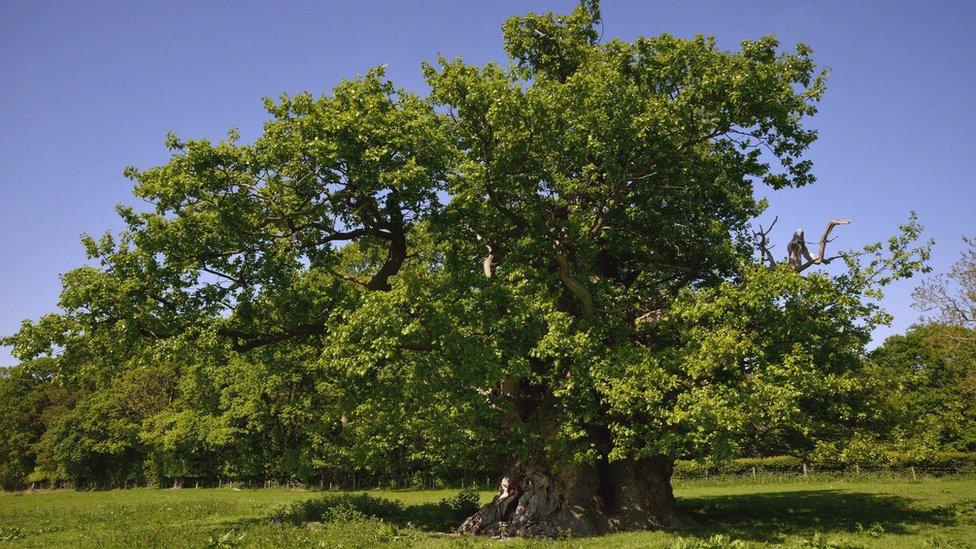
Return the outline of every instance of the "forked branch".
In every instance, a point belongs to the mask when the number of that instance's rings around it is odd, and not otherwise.
[[[834,240],[829,237],[836,226],[850,224],[851,220],[833,219],[827,224],[819,242],[817,256],[813,256],[807,246],[804,232],[801,228],[796,230],[787,246],[787,263],[794,270],[799,273],[814,265],[828,264],[832,261],[841,257],[840,255],[830,257],[826,256],[828,244]],[[776,267],[776,262],[771,252],[772,247],[769,243],[769,235],[778,218],[775,218],[772,224],[765,230],[761,225],[758,231],[754,233],[759,239],[760,263],[767,266],[771,269]]]
[[[760,264],[766,264],[771,269],[775,267],[775,260],[771,252],[772,247],[770,243],[769,235],[778,220],[778,215],[772,222],[769,227],[764,230],[761,224],[759,227],[759,231],[753,234],[759,237],[760,259]]]
[[[561,254],[557,252],[556,259],[558,268],[557,272],[560,279],[571,291],[579,300],[581,312],[584,318],[592,317],[593,311],[593,299],[589,292],[577,281],[571,276],[569,264],[566,258]]]

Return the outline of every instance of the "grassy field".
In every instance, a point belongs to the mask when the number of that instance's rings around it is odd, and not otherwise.
[[[229,489],[141,489],[89,492],[58,491],[31,493],[0,493],[0,546],[33,547],[351,547],[380,546],[461,547],[663,547],[685,548],[744,547],[775,545],[821,547],[976,547],[976,479],[874,480],[855,481],[834,479],[765,483],[727,482],[678,484],[675,488],[680,502],[702,525],[694,530],[675,533],[641,532],[557,541],[494,540],[485,538],[461,538],[418,530],[409,526],[351,515],[333,521],[300,526],[273,523],[267,519],[274,510],[297,500],[323,496],[321,492],[278,489],[233,490]],[[452,490],[432,491],[370,491],[371,495],[398,499],[409,505],[433,502],[457,493]]]

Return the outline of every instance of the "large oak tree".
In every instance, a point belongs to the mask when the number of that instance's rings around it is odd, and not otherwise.
[[[916,223],[865,266],[855,255],[843,255],[848,268],[836,276],[799,271],[833,260],[824,251],[836,221],[829,224],[816,257],[798,232],[784,261],[773,260],[766,232],[750,232],[766,203],[757,197],[757,184],[779,189],[812,183],[811,162],[803,157],[816,134],[803,126],[823,92],[823,80],[804,45],[787,54],[771,36],[724,52],[710,38],[661,37],[599,43],[599,6],[586,0],[569,15],[542,14],[511,18],[503,28],[510,66],[441,59],[423,68],[432,92],[427,100],[393,86],[379,68],[338,86],[330,96],[299,95],[266,102],[271,118],[256,142],[167,139],[173,158],[163,166],[127,172],[150,211],[119,208],[128,228],[123,234],[85,241],[96,264],[65,275],[61,313],[27,324],[11,341],[21,357],[56,353],[63,375],[95,384],[136,360],[215,361],[262,352],[267,369],[301,360],[318,365],[295,379],[319,392],[333,424],[361,448],[415,444],[448,457],[490,447],[481,460],[502,459],[503,479],[496,499],[460,526],[463,533],[546,535],[683,525],[669,482],[675,457],[717,459],[734,455],[750,441],[765,435],[801,447],[851,428],[861,353],[880,311],[863,297],[874,285],[919,268],[919,252],[909,250]],[[151,440],[165,440],[171,425],[190,430],[186,414],[167,412],[151,420]],[[164,459],[184,459],[172,448]]]

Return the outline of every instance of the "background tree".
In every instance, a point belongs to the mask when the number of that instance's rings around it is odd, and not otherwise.
[[[882,430],[888,451],[896,455],[924,456],[947,451],[976,451],[976,370],[976,339],[972,330],[963,327],[938,324],[913,326],[906,334],[891,336],[869,355],[870,374],[879,380],[877,388],[881,396],[888,428]]]
[[[136,485],[145,481],[143,458],[145,451],[138,436],[144,420],[163,410],[173,394],[173,369],[150,364],[127,371],[102,390],[83,394],[75,405],[55,418],[47,427],[38,444],[38,462],[35,477],[51,482],[69,482],[78,487],[96,487]]]
[[[925,311],[934,311],[936,315],[935,320],[947,324],[972,328],[976,327],[976,239],[963,237],[967,247],[960,258],[952,267],[948,273],[932,278],[916,289],[914,295],[916,308]]]
[[[883,426],[880,447],[891,455],[928,456],[938,452],[976,450],[976,365],[976,315],[976,242],[964,237],[967,248],[948,272],[925,281],[914,292],[916,309],[935,313],[929,321],[911,327],[906,334],[891,336],[869,355],[869,374],[879,398]]]
[[[38,444],[50,424],[61,415],[72,408],[78,392],[51,382],[51,376],[55,368],[55,359],[38,359],[7,369],[0,369],[0,433],[4,435],[0,439],[0,488],[7,490],[23,488],[29,483],[29,477],[36,467],[38,459]]]

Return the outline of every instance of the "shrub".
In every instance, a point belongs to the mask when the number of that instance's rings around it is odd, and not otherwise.
[[[373,518],[404,526],[411,526],[426,530],[441,531],[450,531],[456,528],[469,516],[475,513],[480,507],[480,495],[471,489],[462,491],[453,497],[443,499],[436,503],[406,506],[399,501],[362,494],[334,496],[329,496],[294,503],[278,511],[272,516],[272,520],[295,524],[314,522],[326,523],[347,521],[353,518]]]
[[[706,473],[715,474],[726,474],[731,475],[751,473],[753,467],[762,472],[797,472],[802,466],[802,460],[792,456],[771,456],[773,457],[750,458],[742,458],[716,463],[703,463],[695,461],[676,461],[674,468],[674,474],[678,476],[699,476]]]
[[[467,518],[477,512],[480,507],[480,495],[474,490],[468,489],[462,491],[453,497],[443,499],[437,503],[430,503],[406,507],[403,517],[405,523],[426,530],[445,532],[454,530]]]
[[[289,523],[296,524],[311,522],[328,522],[329,518],[342,513],[346,510],[353,510],[366,517],[371,517],[383,519],[396,516],[403,513],[404,505],[399,501],[375,497],[364,493],[360,494],[331,496],[296,502],[277,512],[273,515],[273,519]]]

